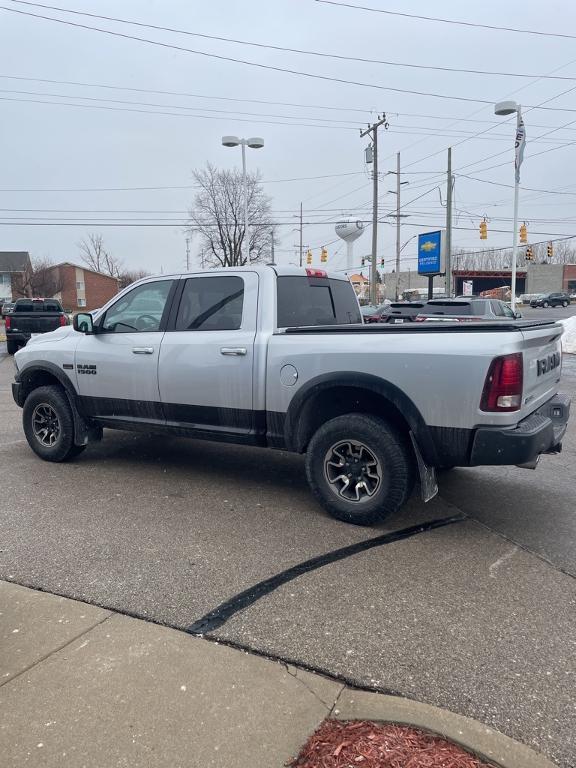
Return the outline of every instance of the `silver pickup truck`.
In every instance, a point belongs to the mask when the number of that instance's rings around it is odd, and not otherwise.
[[[351,523],[373,524],[403,506],[419,476],[424,499],[435,494],[435,469],[481,465],[519,465],[533,468],[541,454],[559,452],[569,416],[570,399],[557,393],[561,369],[561,327],[553,322],[515,320],[470,324],[363,325],[353,286],[343,276],[319,270],[272,265],[148,278],[131,285],[95,314],[77,314],[73,325],[32,339],[15,357],[17,372],[12,394],[23,411],[24,432],[33,451],[47,461],[64,461],[78,455],[90,441],[102,438],[102,427],[160,433],[283,449],[306,454],[306,474],[312,490],[331,515]]]

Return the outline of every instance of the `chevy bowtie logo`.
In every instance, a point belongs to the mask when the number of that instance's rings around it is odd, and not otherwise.
[[[421,250],[427,252],[431,251],[436,249],[437,245],[435,242],[431,241],[425,241],[420,247]]]

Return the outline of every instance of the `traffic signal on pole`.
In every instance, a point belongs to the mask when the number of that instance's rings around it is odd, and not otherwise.
[[[308,265],[311,265],[312,263],[312,252],[310,249],[307,251],[307,255],[306,260]]]
[[[547,259],[549,260],[552,258],[553,254],[553,246],[551,242],[549,242],[547,246]]]
[[[384,258],[381,258],[380,263],[381,268],[383,269],[385,264]]]
[[[365,257],[362,257],[361,262],[361,266],[364,267],[365,265]]]
[[[520,227],[520,243],[525,245],[528,241],[527,232],[527,228],[525,223],[523,223]]]
[[[533,261],[534,259],[532,246],[528,246],[526,250],[526,256],[525,254],[526,261]]]
[[[483,219],[480,223],[479,232],[480,230],[480,239],[484,239],[483,240],[487,239],[487,223],[486,219]]]
[[[321,252],[321,262],[323,263],[327,262],[328,257],[328,253],[326,248],[324,247],[322,247]]]

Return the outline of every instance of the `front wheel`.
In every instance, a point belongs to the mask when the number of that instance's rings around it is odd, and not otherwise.
[[[549,308],[550,305],[549,302],[545,301],[542,306],[544,307],[542,308]]]
[[[564,301],[562,303],[562,307],[564,308],[568,307],[568,302]]]
[[[23,426],[26,438],[33,451],[41,458],[47,461],[62,462],[78,456],[86,446],[79,446],[74,444],[74,423],[72,409],[64,392],[59,386],[44,386],[33,391],[26,399],[23,409]]]
[[[306,457],[306,470],[308,481],[313,492],[331,516],[342,521],[359,525],[373,525],[397,511],[409,499],[414,483],[414,460],[407,437],[379,418],[363,414],[347,414],[328,421],[313,436],[308,447]]]

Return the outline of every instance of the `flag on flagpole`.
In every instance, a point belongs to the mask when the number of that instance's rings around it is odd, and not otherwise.
[[[515,179],[518,184],[520,180],[520,168],[523,161],[524,153],[526,142],[526,132],[523,120],[524,119],[520,118],[517,129],[515,143]]]

